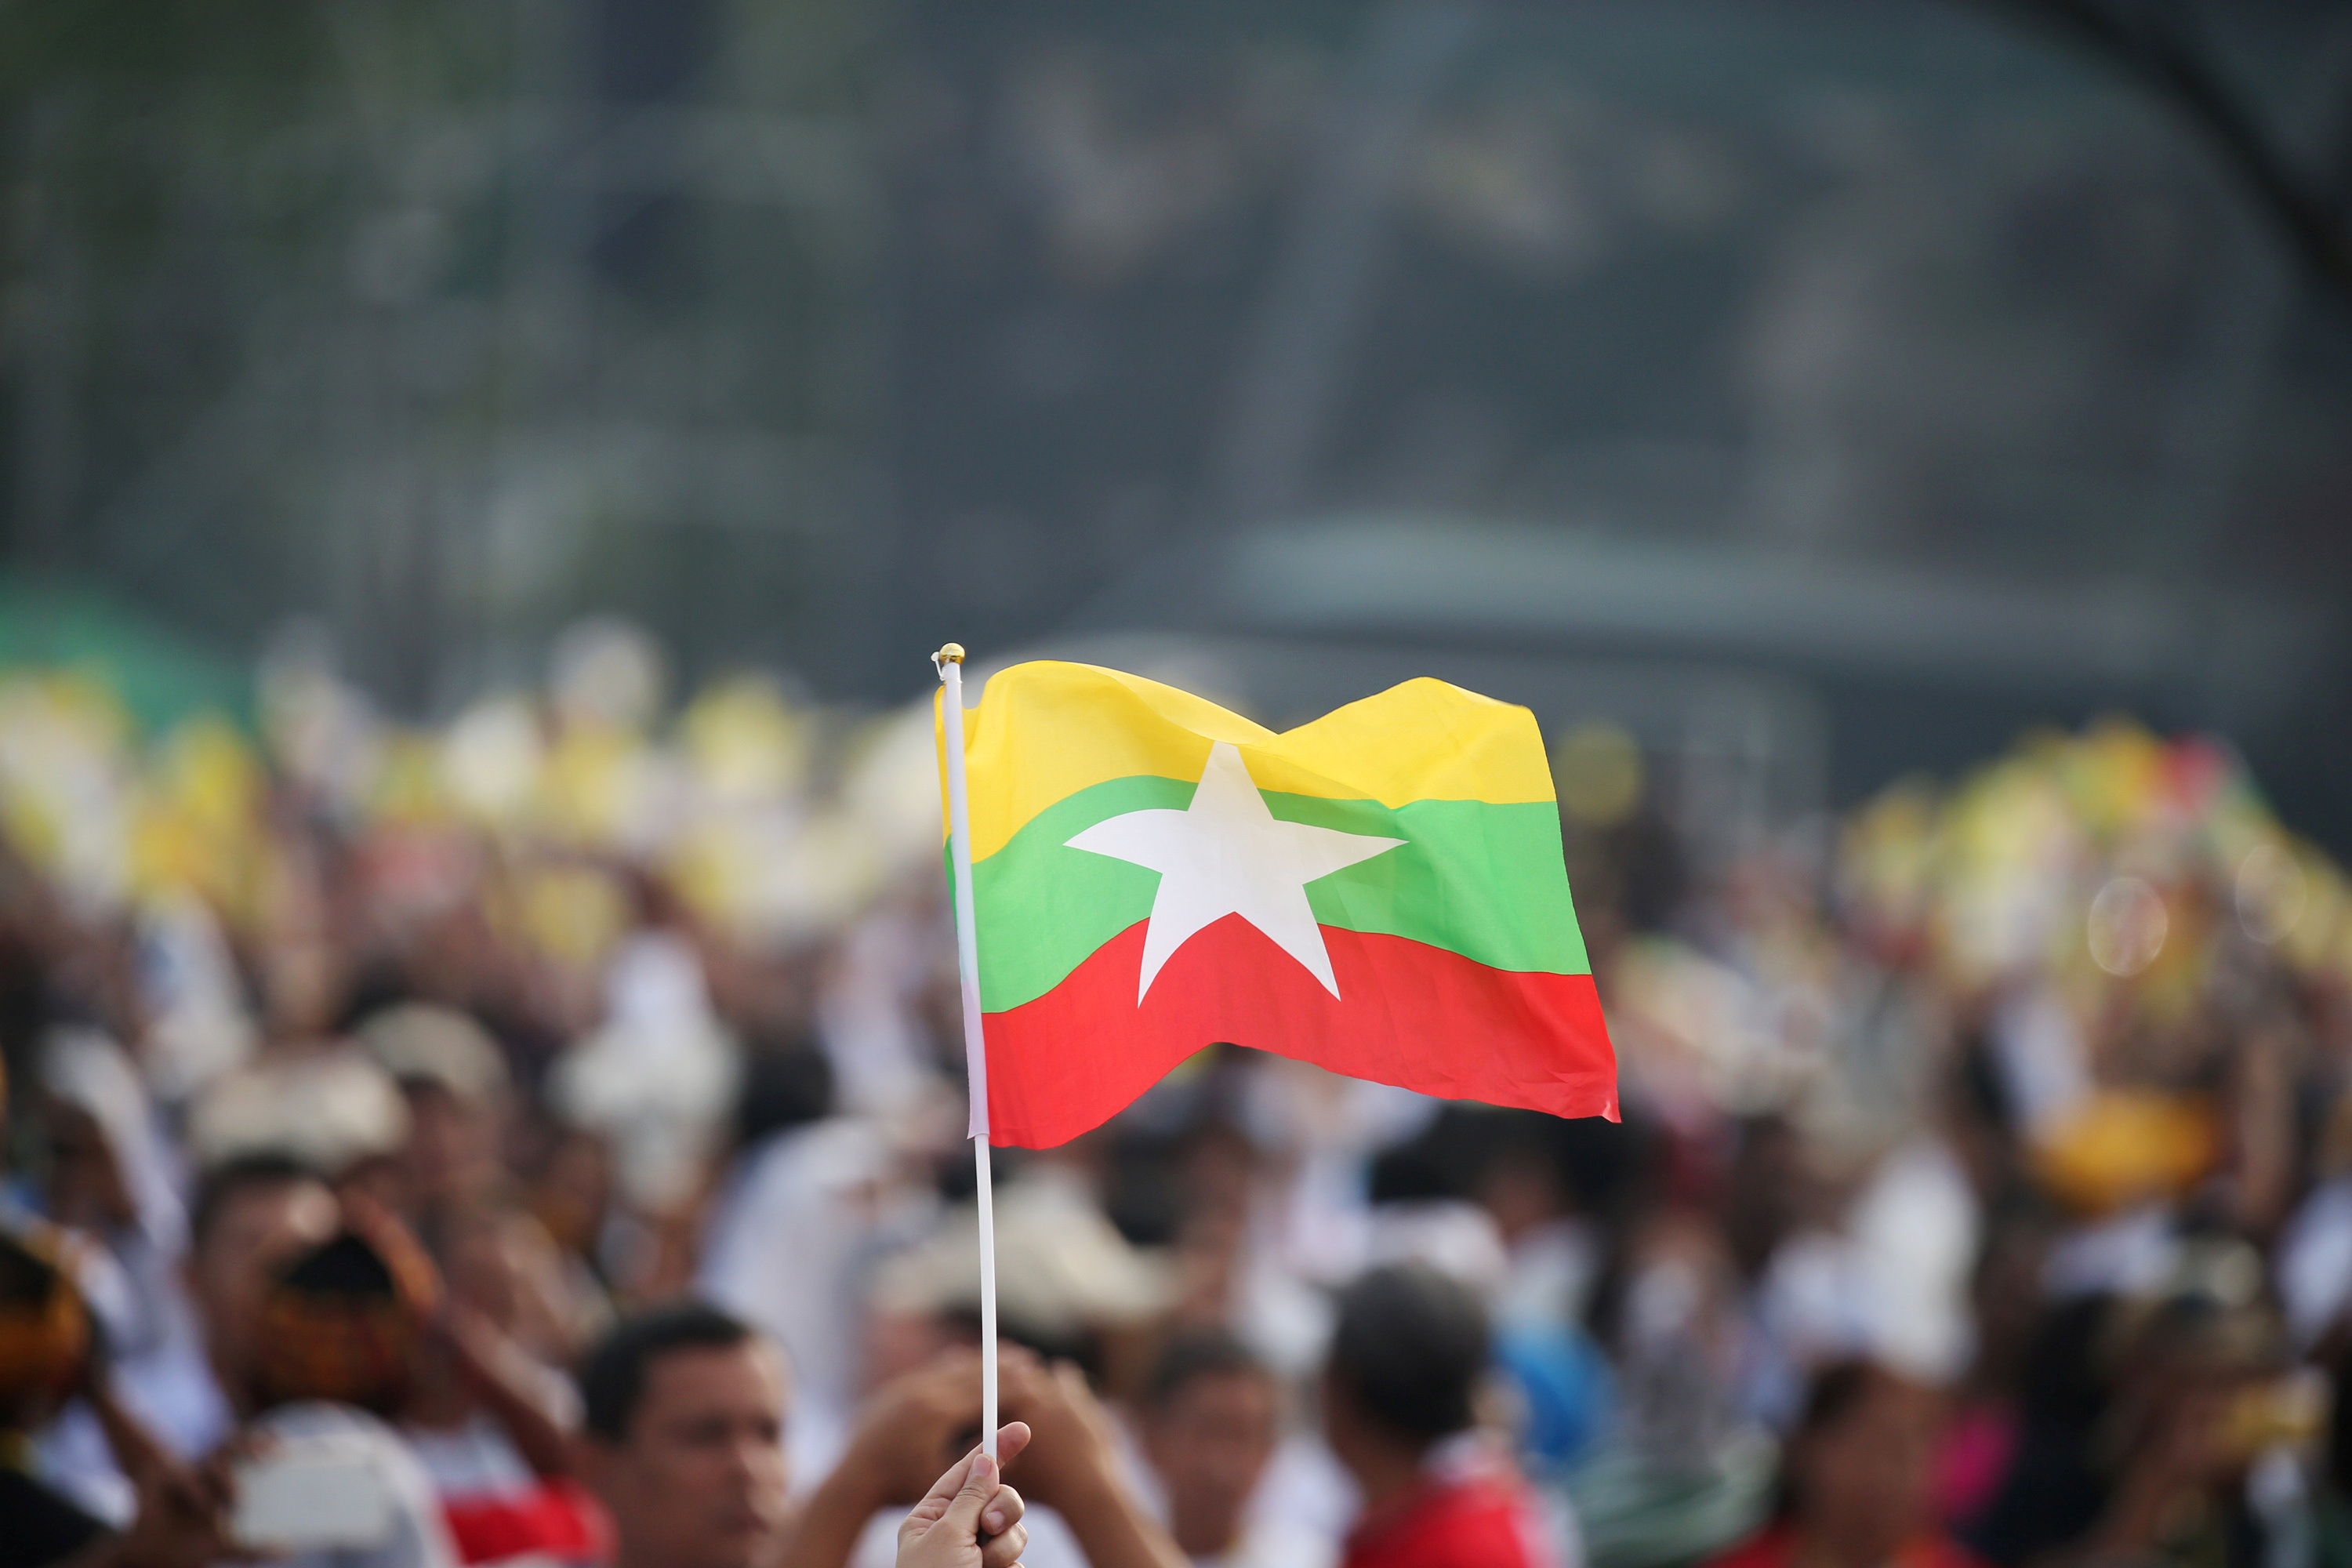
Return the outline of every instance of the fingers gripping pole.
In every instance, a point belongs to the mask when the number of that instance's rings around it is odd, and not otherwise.
[[[980,1261],[983,1449],[992,1460],[997,1458],[998,1398],[997,1310],[986,1064],[974,921],[961,681],[962,647],[950,642],[932,657],[942,685],[943,756],[950,823],[954,910],[971,1114],[969,1135],[973,1142]]]

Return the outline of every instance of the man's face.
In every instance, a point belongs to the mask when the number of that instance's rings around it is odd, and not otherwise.
[[[203,1238],[187,1263],[188,1281],[216,1369],[234,1384],[241,1380],[251,1361],[251,1342],[261,1300],[272,1269],[288,1258],[332,1237],[341,1220],[333,1194],[322,1182],[293,1178],[241,1187],[228,1194],[212,1217]]]
[[[1211,1557],[1231,1549],[1240,1533],[1242,1514],[1271,1457],[1276,1442],[1278,1416],[1277,1394],[1271,1379],[1254,1371],[1225,1371],[1202,1374],[1186,1383],[1143,1425],[1144,1447],[1169,1496],[1171,1529],[1187,1554]]]
[[[1854,1406],[1792,1448],[1788,1460],[1796,1480],[1801,1522],[1809,1534],[1833,1546],[1840,1560],[1879,1562],[1893,1560],[1905,1542],[1930,1525],[1932,1469],[1941,1428],[1942,1401],[1929,1390],[1887,1379],[1876,1382]]]
[[[467,1101],[439,1083],[419,1082],[405,1086],[410,1131],[403,1156],[403,1173],[411,1198],[424,1208],[451,1207],[494,1184],[499,1173],[499,1118],[490,1109]]]
[[[782,1442],[786,1396],[784,1367],[778,1352],[762,1341],[732,1346],[680,1348],[657,1355],[647,1367],[643,1394],[621,1444],[588,1444],[589,1479],[614,1518],[624,1568],[757,1568],[772,1561],[785,1522],[789,1477]]]

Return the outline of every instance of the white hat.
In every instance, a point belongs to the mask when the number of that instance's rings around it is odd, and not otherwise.
[[[1153,1316],[1172,1303],[1175,1281],[1165,1260],[1130,1246],[1080,1188],[1047,1175],[1030,1175],[1010,1184],[995,1193],[994,1221],[1000,1307],[1006,1319],[1041,1332],[1060,1333],[1084,1326],[1125,1323]],[[876,1279],[874,1303],[886,1310],[923,1315],[977,1305],[981,1298],[977,1230],[970,1209],[951,1210],[928,1238],[883,1263]]]
[[[489,1104],[504,1100],[508,1086],[507,1067],[492,1037],[470,1016],[447,1007],[415,1003],[394,1005],[371,1015],[358,1030],[358,1037],[385,1071],[401,1083],[421,1080],[436,1083],[468,1103]]]
[[[389,1074],[363,1048],[339,1044],[267,1057],[216,1079],[194,1104],[189,1125],[190,1152],[201,1168],[245,1156],[268,1153],[289,1155],[331,1177],[362,1160],[393,1152],[405,1141],[408,1130],[407,1106]]]

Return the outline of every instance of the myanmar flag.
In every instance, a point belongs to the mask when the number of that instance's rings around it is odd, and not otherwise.
[[[995,673],[965,726],[972,880],[992,1142],[1052,1147],[1102,1123],[1198,1049],[1228,1041],[1438,1096],[1580,1116],[1617,1116],[1615,1064],[1570,896],[1550,773],[1532,714],[1430,679],[1415,679],[1281,734],[1161,683],[1089,666],[1034,661]]]

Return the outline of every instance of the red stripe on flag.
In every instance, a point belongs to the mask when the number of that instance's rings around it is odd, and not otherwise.
[[[1101,1124],[1197,1050],[1219,1042],[1246,1046],[1440,1097],[1532,1109],[1565,1117],[1617,1117],[1616,1063],[1591,976],[1501,971],[1409,939],[1322,926],[1340,994],[1335,999],[1304,967],[1238,916],[1229,916],[1198,932],[1168,961],[1139,1008],[1135,1000],[1147,922],[1139,921],[1102,946],[1045,996],[985,1017],[992,1141],[1000,1145],[1052,1148]]]

